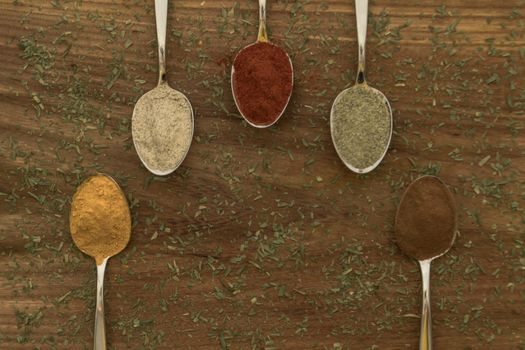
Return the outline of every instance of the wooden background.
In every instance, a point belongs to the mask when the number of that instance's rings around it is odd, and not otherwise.
[[[524,91],[525,2],[484,0],[408,1],[374,1],[371,5],[368,41],[368,81],[388,96],[394,109],[395,131],[391,148],[382,165],[370,175],[358,176],[345,169],[331,145],[328,120],[331,103],[339,91],[353,83],[356,66],[356,35],[352,0],[268,1],[270,37],[291,53],[295,71],[294,93],[290,106],[278,125],[266,131],[248,127],[236,112],[229,85],[229,70],[236,51],[256,38],[257,5],[255,1],[183,0],[170,2],[168,56],[169,82],[188,96],[194,106],[196,129],[193,145],[181,169],[166,178],[152,177],[140,163],[133,149],[129,122],[135,100],[155,85],[157,79],[153,1],[45,1],[0,0],[0,306],[0,349],[91,349],[95,290],[95,264],[72,245],[68,230],[69,201],[77,185],[87,176],[101,170],[117,178],[132,203],[135,230],[127,250],[109,262],[106,278],[106,317],[110,349],[416,349],[419,334],[420,280],[417,264],[399,253],[391,236],[396,203],[408,183],[421,174],[439,174],[452,188],[460,205],[460,234],[453,250],[432,265],[432,297],[435,349],[525,349],[525,182]]]

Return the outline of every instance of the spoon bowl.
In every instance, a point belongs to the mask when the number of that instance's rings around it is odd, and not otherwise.
[[[435,176],[426,175],[420,177],[411,183],[402,196],[397,210],[395,222],[395,233],[396,241],[401,250],[407,255],[418,261],[432,260],[445,254],[453,245],[457,229],[457,209],[454,198],[447,186],[441,179]],[[423,206],[427,202],[434,202],[434,210],[426,212]],[[432,235],[428,232],[428,227],[432,228]],[[446,226],[445,219],[451,222]],[[427,232],[416,232],[424,229],[425,228]],[[423,228],[421,222],[426,223]],[[445,208],[440,211],[436,208]],[[430,245],[428,240],[432,240]]]
[[[330,122],[330,126],[332,141],[337,154],[345,166],[352,171],[359,174],[363,174],[371,172],[381,163],[387,152],[392,138],[393,126],[392,110],[389,102],[385,95],[380,91],[370,86],[366,82],[355,85],[342,91],[335,99],[331,109]],[[348,150],[346,150],[344,145],[340,144],[336,136],[338,132],[344,132],[342,125],[339,125],[338,118],[336,118],[337,108],[346,95],[349,97],[357,92],[358,89],[366,89],[371,92],[370,96],[373,96],[380,104],[384,105],[389,115],[388,120],[382,133],[374,136],[383,138],[388,141],[381,148],[374,150],[376,155],[376,161],[371,164],[360,167],[356,165],[348,155]],[[367,133],[370,129],[370,121],[364,120],[357,125],[353,125],[354,131],[360,128],[362,133]],[[352,137],[351,133],[344,133],[347,140]],[[357,144],[362,140],[356,140]]]
[[[146,168],[152,173],[159,176],[169,175],[181,165],[189,151],[194,131],[194,116],[192,107],[186,96],[179,91],[171,88],[167,82],[163,82],[153,89],[141,96],[134,108],[132,119],[132,135],[134,146],[140,159]],[[157,125],[159,115],[164,119],[164,126]],[[177,113],[166,113],[168,112],[177,110]],[[174,157],[169,155],[174,153]]]

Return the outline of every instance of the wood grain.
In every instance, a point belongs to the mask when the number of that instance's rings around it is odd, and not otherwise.
[[[370,7],[368,46],[368,82],[385,93],[394,108],[395,136],[383,164],[369,176],[350,174],[337,157],[329,133],[329,109],[337,93],[353,83],[356,66],[356,36],[353,4],[347,0],[269,1],[268,22],[272,40],[286,48],[294,60],[295,86],[290,106],[278,125],[268,130],[256,130],[243,123],[234,106],[229,85],[230,66],[236,51],[256,39],[256,1],[172,0],[168,24],[168,81],[188,96],[195,110],[195,140],[184,164],[174,175],[156,179],[145,170],[133,149],[129,125],[134,102],[157,82],[153,1],[0,1],[0,335],[0,349],[91,349],[95,290],[95,264],[74,247],[68,231],[69,201],[77,185],[88,175],[100,170],[117,178],[131,201],[135,227],[129,247],[109,263],[106,278],[106,316],[110,349],[417,349],[419,327],[420,283],[418,267],[396,249],[392,229],[396,205],[406,185],[422,173],[437,173],[452,187],[460,208],[460,236],[451,252],[433,264],[432,293],[435,349],[525,349],[525,217],[523,213],[525,160],[524,20],[523,1],[458,0],[405,2],[375,0]]]

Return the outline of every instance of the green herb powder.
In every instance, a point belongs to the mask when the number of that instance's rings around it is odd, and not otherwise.
[[[391,130],[390,110],[386,98],[379,92],[365,85],[359,85],[344,91],[337,97],[332,110],[331,123],[333,141],[338,154],[345,164],[358,169],[365,169],[373,165],[382,158],[389,143]]]

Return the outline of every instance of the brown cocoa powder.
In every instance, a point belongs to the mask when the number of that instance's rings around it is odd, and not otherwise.
[[[404,253],[418,260],[429,259],[441,255],[452,245],[457,227],[457,220],[456,205],[452,194],[441,180],[433,176],[424,176],[419,178],[410,185],[403,195],[397,211],[395,226],[395,238],[398,245]]]

